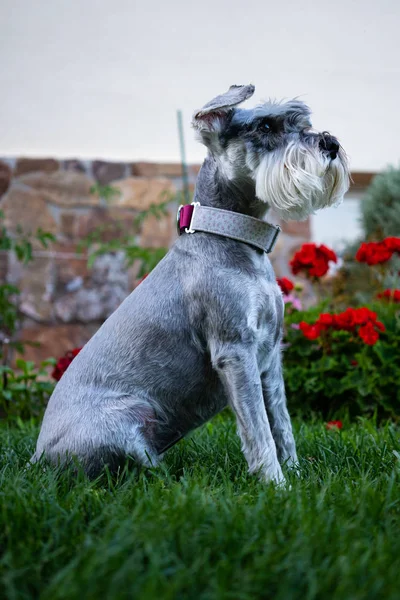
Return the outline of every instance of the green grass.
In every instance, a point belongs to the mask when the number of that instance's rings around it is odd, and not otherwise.
[[[326,431],[322,423],[306,424],[294,422],[301,464],[300,476],[290,475],[292,490],[277,490],[248,475],[232,419],[219,417],[171,450],[160,468],[149,471],[124,472],[118,480],[106,476],[91,483],[82,474],[62,473],[52,469],[45,472],[37,465],[25,472],[24,465],[32,452],[38,429],[34,425],[5,426],[0,429],[0,571],[0,597],[15,599],[31,598],[52,599],[215,599],[325,599],[355,600],[367,598],[392,600],[400,598],[400,443],[397,429],[390,425],[377,430],[372,422],[366,421],[347,427],[341,432]]]

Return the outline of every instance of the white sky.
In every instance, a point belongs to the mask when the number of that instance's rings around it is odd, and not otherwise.
[[[175,109],[182,108],[184,117],[187,158],[189,162],[200,162],[206,152],[195,140],[189,125],[192,112],[233,83],[255,83],[256,93],[249,106],[269,96],[277,98],[299,96],[312,107],[316,128],[330,131],[339,137],[350,157],[352,170],[379,170],[389,164],[399,164],[400,150],[400,0],[311,0],[276,2],[256,0],[180,0],[158,1],[140,0],[0,0],[0,156],[14,155],[179,161],[179,151]]]

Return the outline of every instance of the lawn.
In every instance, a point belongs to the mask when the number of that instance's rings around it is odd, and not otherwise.
[[[118,480],[106,476],[92,483],[82,475],[43,470],[37,465],[25,472],[24,465],[33,450],[38,428],[34,425],[3,426],[0,431],[1,515],[1,597],[12,599],[98,599],[102,598],[177,599],[325,599],[355,600],[367,598],[392,600],[400,598],[400,445],[398,428],[390,424],[378,429],[372,422],[365,420],[337,431],[327,431],[322,423],[294,423],[301,465],[300,476],[289,475],[292,489],[279,490],[261,483],[248,474],[233,421],[229,416],[221,416],[169,451],[163,465],[151,471],[125,471]]]

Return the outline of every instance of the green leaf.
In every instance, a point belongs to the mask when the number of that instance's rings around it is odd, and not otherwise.
[[[38,228],[36,234],[36,238],[40,241],[44,248],[48,248],[50,242],[54,242],[56,241],[56,237],[51,233],[43,231],[41,228]]]
[[[47,359],[46,359],[40,363],[41,367],[52,366],[54,367],[57,363],[57,359],[51,357]]]

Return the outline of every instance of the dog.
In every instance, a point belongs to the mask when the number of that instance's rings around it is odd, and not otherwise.
[[[76,357],[55,388],[46,409],[32,463],[44,456],[51,463],[66,463],[75,456],[90,476],[98,476],[105,464],[115,469],[129,456],[142,465],[155,466],[171,446],[228,406],[234,412],[244,455],[251,473],[258,473],[264,482],[285,483],[282,464],[297,465],[296,447],[286,403],[281,356],[281,342],[284,308],[283,298],[267,255],[268,249],[256,236],[265,231],[275,239],[278,229],[262,220],[270,207],[283,219],[304,219],[318,209],[338,204],[349,187],[349,173],[346,156],[337,139],[326,132],[317,133],[311,127],[309,107],[297,99],[285,102],[269,101],[247,110],[237,106],[254,94],[254,85],[232,86],[194,114],[192,125],[208,152],[197,179],[191,216],[186,227],[179,226],[179,236],[169,251],[148,276],[104,323]],[[192,217],[198,211],[209,223],[196,228]]]

